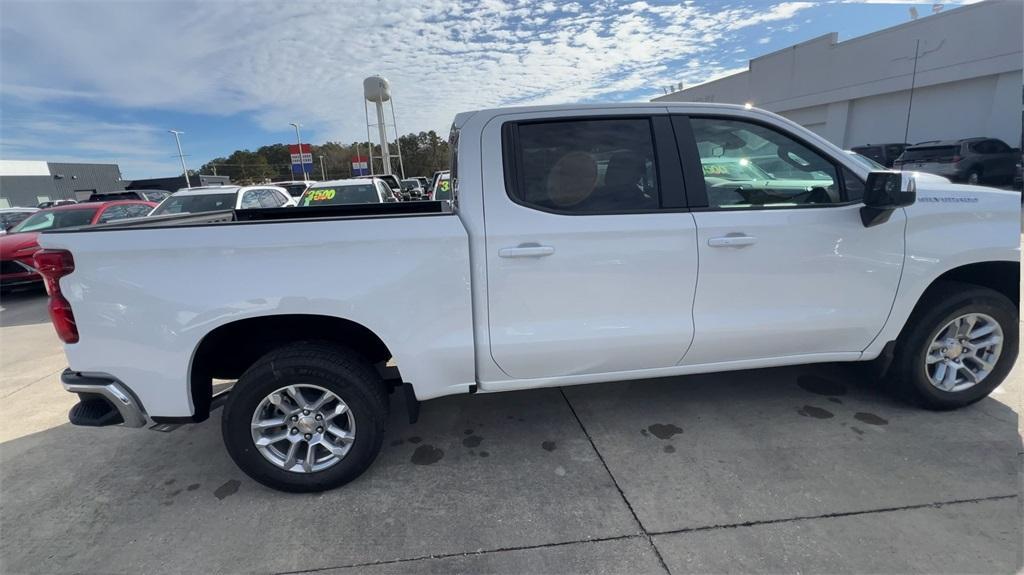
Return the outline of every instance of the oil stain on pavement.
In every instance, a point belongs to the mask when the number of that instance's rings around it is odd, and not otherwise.
[[[648,427],[647,430],[656,437],[663,440],[670,439],[672,436],[683,433],[683,430],[679,427],[673,424],[653,424]]]
[[[854,415],[854,418],[866,424],[880,426],[889,424],[889,421],[875,414],[863,412],[859,412]]]
[[[833,413],[824,409],[808,405],[804,405],[803,407],[798,409],[797,411],[800,415],[817,419],[828,419],[834,417]]]
[[[474,448],[479,446],[483,440],[481,436],[471,435],[465,438],[464,438],[462,442],[464,446],[470,448]]]
[[[425,444],[418,447],[417,448],[412,455],[411,460],[412,463],[418,465],[431,465],[441,460],[444,456],[444,451],[428,444]]]
[[[804,375],[797,378],[797,385],[806,391],[819,395],[828,396],[841,396],[847,394],[847,389],[845,384],[813,375]]]
[[[214,493],[218,500],[222,500],[234,494],[238,491],[240,484],[239,480],[232,479],[227,481],[216,489]]]
[[[544,450],[549,452],[553,452],[556,448],[556,442],[552,441],[544,441],[541,445]]]

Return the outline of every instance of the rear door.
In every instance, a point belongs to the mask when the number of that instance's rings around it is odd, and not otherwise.
[[[1017,158],[1010,147],[1002,141],[994,139],[988,139],[977,146],[983,155],[984,174],[986,178],[1001,181],[1012,176]]]
[[[489,339],[492,360],[511,378],[520,379],[617,372],[674,366],[684,355],[693,335],[691,308],[697,273],[696,226],[686,210],[682,175],[671,125],[667,115],[603,115],[588,111],[586,116],[541,118],[521,114],[496,117],[485,127],[483,141],[502,141],[501,159],[483,161]]]
[[[697,229],[700,271],[693,309],[695,339],[683,362],[688,365],[747,360],[861,352],[884,326],[899,283],[904,251],[905,215],[897,209],[888,222],[866,229],[859,218],[864,182],[840,162],[780,126],[740,117],[674,117],[678,134],[694,134],[680,143],[686,174],[704,174],[695,184],[687,178]],[[747,177],[743,167],[758,169],[760,178]],[[719,169],[726,164],[736,169]]]

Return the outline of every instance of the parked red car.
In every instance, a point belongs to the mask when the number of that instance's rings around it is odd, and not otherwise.
[[[108,202],[73,204],[39,210],[0,237],[0,288],[5,289],[21,285],[41,284],[42,279],[33,266],[33,254],[40,249],[37,241],[38,233],[47,230],[78,226],[93,225],[122,219],[146,216],[157,204],[153,202],[133,201],[112,201]]]

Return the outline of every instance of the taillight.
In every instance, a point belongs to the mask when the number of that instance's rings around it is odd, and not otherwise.
[[[960,156],[956,155],[951,158],[952,163],[956,163],[960,162],[962,158]]]
[[[79,335],[72,310],[70,304],[62,294],[59,279],[72,273],[75,268],[72,254],[65,250],[41,250],[34,254],[34,263],[37,270],[43,278],[46,290],[49,296],[49,302],[48,307],[51,320],[60,339],[66,343],[76,343],[79,339]]]

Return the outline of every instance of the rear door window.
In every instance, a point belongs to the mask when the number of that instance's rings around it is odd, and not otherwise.
[[[509,125],[508,129],[512,130],[505,170],[511,170],[508,193],[516,203],[539,210],[570,214],[610,214],[658,210],[660,206],[656,162],[651,124],[649,118],[602,118],[532,122]],[[444,199],[439,192],[434,199]]]
[[[244,193],[240,205],[241,209],[252,209],[261,207],[260,196],[261,190],[250,190]]]

